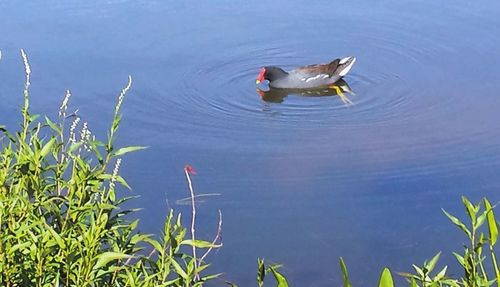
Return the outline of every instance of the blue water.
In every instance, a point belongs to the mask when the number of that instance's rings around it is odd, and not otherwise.
[[[343,3],[319,1],[222,1],[212,4],[198,1],[88,1],[0,2],[0,123],[15,129],[22,100],[23,68],[18,50],[25,48],[32,67],[31,105],[35,112],[55,115],[67,88],[74,94],[70,102],[97,135],[105,135],[117,96],[130,74],[133,78],[132,90],[125,98],[119,144],[146,144],[150,149],[125,157],[122,170],[134,191],[123,191],[124,195],[141,195],[134,205],[140,208],[141,230],[159,233],[168,205],[187,214],[190,207],[175,202],[188,196],[183,168],[188,162],[199,171],[193,182],[198,193],[219,193],[199,205],[198,236],[210,239],[217,228],[217,209],[223,211],[223,248],[211,257],[213,272],[225,272],[224,278],[248,287],[254,282],[257,256],[282,264],[292,286],[339,286],[341,281],[337,258],[344,257],[353,283],[358,286],[374,285],[383,267],[388,266],[394,271],[409,271],[412,265],[443,251],[441,266],[448,264],[453,275],[461,273],[450,252],[460,249],[465,240],[441,213],[441,208],[462,216],[461,194],[477,200],[486,195],[493,201],[500,200],[500,99],[499,95],[500,53],[500,1],[351,1]],[[288,68],[354,55],[358,60],[345,80],[356,94],[348,96],[354,105],[346,105],[337,97],[304,97],[289,94],[280,104],[263,101],[256,92],[255,78],[261,66],[276,65]]]

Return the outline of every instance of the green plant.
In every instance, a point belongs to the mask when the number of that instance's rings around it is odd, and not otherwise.
[[[494,206],[485,198],[477,204],[473,204],[463,195],[462,200],[468,219],[467,224],[444,210],[445,215],[465,234],[468,240],[468,244],[464,245],[464,252],[461,254],[454,252],[453,254],[464,270],[464,276],[457,278],[451,278],[446,275],[447,269],[446,265],[432,277],[431,274],[435,267],[440,256],[441,252],[437,254],[429,261],[425,261],[422,266],[412,265],[416,273],[398,273],[408,279],[411,287],[415,287],[419,286],[426,287],[445,286],[456,287],[460,286],[469,287],[486,287],[496,285],[498,286],[500,276],[494,248],[498,238],[498,224],[493,211]],[[485,232],[485,222],[487,222],[488,236]],[[494,274],[488,274],[488,270],[492,270]],[[483,252],[487,246],[487,253]]]
[[[0,126],[2,144],[0,152],[0,267],[0,282],[2,286],[199,286],[209,280],[216,278],[219,274],[205,274],[208,266],[204,259],[209,250],[220,247],[220,244],[186,237],[186,229],[181,224],[180,217],[171,210],[166,218],[162,237],[158,239],[151,235],[137,232],[138,220],[129,220],[127,215],[136,210],[122,210],[123,203],[133,198],[117,196],[116,183],[129,188],[128,183],[118,174],[124,154],[145,148],[140,146],[116,147],[114,141],[121,122],[120,107],[133,81],[130,76],[126,86],[119,95],[106,141],[101,142],[92,135],[88,123],[81,123],[81,119],[75,112],[67,115],[68,103],[72,93],[67,92],[59,111],[59,118],[55,120],[31,114],[30,109],[29,92],[31,71],[26,53],[21,51],[25,69],[24,103],[21,110],[21,128],[13,133],[4,126]],[[203,257],[196,257],[196,249],[206,250]],[[71,120],[69,127],[65,122]]]
[[[272,273],[274,279],[277,287],[288,287],[288,283],[286,279],[278,270],[283,265],[278,265],[274,264],[270,265],[266,265],[264,260],[262,259],[258,259],[257,278],[257,283],[259,287],[263,287],[266,276],[269,272]]]
[[[422,287],[445,286],[459,286],[457,279],[451,279],[446,277],[447,266],[441,269],[435,276],[430,276],[433,271],[440,256],[441,252],[439,252],[429,261],[425,261],[422,266],[413,265],[415,272],[414,274],[410,273],[398,273],[402,276],[407,278],[409,282],[411,287],[422,286]]]
[[[389,269],[385,267],[380,276],[378,287],[394,287],[394,285],[392,275]],[[346,287],[352,287],[352,285],[349,279],[347,268],[345,262],[341,256],[339,259],[339,263],[341,270],[343,281],[343,286]]]
[[[456,258],[464,270],[464,277],[460,279],[462,285],[468,287],[491,286],[496,282],[500,282],[500,275],[494,251],[494,247],[497,241],[498,235],[498,231],[497,222],[494,215],[493,208],[490,203],[486,198],[476,204],[472,204],[466,197],[462,197],[462,201],[465,207],[466,213],[470,222],[468,226],[456,217],[443,210],[446,215],[459,229],[465,233],[469,241],[468,245],[464,246],[464,254],[453,253]],[[493,276],[488,275],[486,265],[487,254],[489,256],[492,268],[495,273]],[[486,221],[488,229],[488,237],[482,229]],[[488,254],[483,253],[484,247],[488,247]]]
[[[485,198],[480,202],[476,204],[472,204],[466,197],[462,197],[462,201],[468,217],[469,223],[467,224],[444,210],[445,215],[463,232],[465,233],[469,242],[465,245],[463,254],[453,253],[464,271],[464,276],[457,278],[451,278],[446,274],[448,266],[444,266],[439,272],[431,276],[442,252],[437,253],[431,260],[424,262],[422,266],[413,265],[415,273],[400,272],[399,274],[407,279],[410,287],[439,287],[443,286],[456,287],[485,287],[492,286],[496,283],[498,287],[500,275],[494,249],[498,236],[498,223],[493,212],[494,206]],[[379,286],[388,287],[394,286],[390,270],[385,268],[380,277]],[[346,266],[344,260],[340,257],[340,267],[342,272],[344,287],[350,287],[352,286],[349,280]],[[485,222],[487,222],[488,236],[484,231]],[[488,270],[492,270],[493,275],[488,274]],[[487,247],[487,254],[482,252]]]

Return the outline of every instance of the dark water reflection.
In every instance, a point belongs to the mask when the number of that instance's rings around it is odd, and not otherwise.
[[[343,103],[347,105],[353,105],[352,101],[347,97],[350,95],[354,95],[354,93],[350,87],[345,80],[341,79],[335,83],[335,85],[324,87],[319,87],[315,89],[290,89],[270,88],[267,90],[263,90],[257,87],[257,93],[263,101],[271,103],[281,103],[290,95],[294,95],[306,97],[319,97],[334,96],[338,96]]]
[[[373,1],[362,0],[339,3],[324,1],[226,1],[215,4],[186,1],[90,1],[0,2],[0,122],[12,126],[17,122],[22,88],[23,72],[18,50],[24,47],[30,55],[33,71],[32,84],[33,106],[37,112],[55,113],[66,88],[73,90],[72,102],[89,121],[94,132],[104,134],[116,96],[130,73],[134,78],[133,89],[125,101],[120,143],[149,145],[150,149],[126,158],[122,169],[140,198],[142,229],[158,233],[168,203],[183,212],[187,207],[174,202],[187,196],[182,167],[189,162],[198,169],[194,187],[201,193],[221,193],[200,205],[199,235],[209,237],[216,230],[217,208],[224,212],[224,247],[214,258],[214,269],[226,271],[227,277],[247,287],[255,278],[256,256],[285,264],[285,271],[296,286],[341,285],[337,262],[339,255],[346,259],[353,282],[359,286],[374,285],[383,265],[401,272],[443,250],[443,260],[455,273],[459,272],[449,251],[461,248],[462,238],[441,214],[440,207],[455,213],[461,212],[459,196],[465,194],[475,199],[486,196],[497,202],[500,185],[499,65],[500,1]],[[347,97],[353,102],[347,106],[337,97],[275,96],[261,98],[254,83],[259,68],[268,64],[288,68],[350,55],[359,59],[345,80],[356,94]]]

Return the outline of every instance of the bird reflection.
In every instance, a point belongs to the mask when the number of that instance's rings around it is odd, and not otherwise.
[[[352,101],[348,97],[347,95],[354,95],[354,93],[347,83],[342,78],[333,85],[312,89],[289,89],[271,88],[266,91],[261,89],[257,89],[257,92],[260,96],[265,102],[274,103],[282,103],[288,95],[295,95],[309,97],[338,96],[342,102],[346,105],[352,105]]]

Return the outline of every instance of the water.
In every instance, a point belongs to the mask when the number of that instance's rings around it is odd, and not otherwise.
[[[384,265],[401,272],[443,250],[442,264],[449,264],[453,274],[461,273],[450,252],[459,249],[465,240],[447,220],[439,208],[461,215],[460,196],[465,194],[475,200],[485,196],[497,202],[500,185],[499,65],[500,5],[499,1],[356,1],[346,3],[283,1],[225,1],[214,4],[190,1],[107,1],[23,3],[0,2],[0,101],[0,122],[11,127],[17,123],[24,75],[18,49],[25,48],[32,64],[32,101],[35,112],[55,114],[66,89],[72,89],[71,105],[78,108],[95,133],[104,135],[118,91],[125,85],[128,73],[134,77],[133,89],[124,102],[124,118],[119,140],[120,144],[144,144],[151,148],[126,158],[122,170],[140,199],[134,204],[144,208],[140,213],[142,230],[158,233],[168,205],[186,213],[190,207],[174,203],[188,195],[182,169],[187,162],[199,170],[194,182],[197,193],[221,193],[200,204],[199,236],[210,238],[217,228],[217,209],[223,210],[223,248],[211,258],[214,271],[226,271],[225,277],[247,287],[254,282],[257,256],[286,265],[283,270],[295,286],[340,285],[338,256],[346,260],[353,283],[361,287],[375,284]],[[260,100],[254,81],[260,67],[271,64],[289,68],[353,55],[359,59],[345,80],[356,94],[348,96],[354,105],[346,105],[336,96],[319,97],[287,96],[279,104]]]

